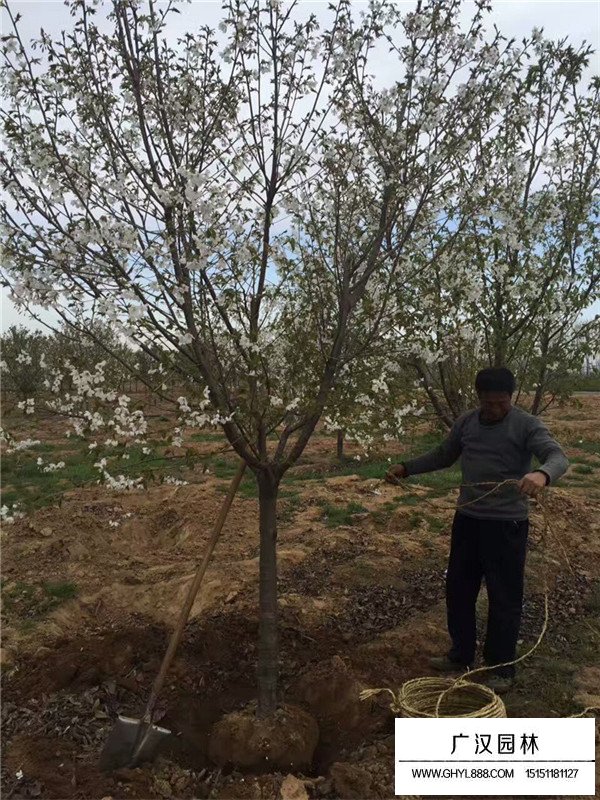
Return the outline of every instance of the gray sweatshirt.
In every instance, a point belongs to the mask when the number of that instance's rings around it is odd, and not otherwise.
[[[409,476],[442,469],[450,466],[460,457],[463,483],[491,482],[495,483],[510,479],[520,479],[531,470],[531,459],[534,454],[540,462],[539,470],[547,475],[547,484],[555,481],[568,469],[568,461],[562,449],[539,418],[513,406],[502,421],[492,424],[481,424],[479,417],[479,409],[467,412],[456,421],[446,439],[436,448],[419,457],[403,463]],[[524,520],[529,516],[529,499],[520,493],[515,485],[507,485],[479,501],[459,510],[466,515],[483,519]],[[476,500],[493,487],[461,487],[458,504]]]

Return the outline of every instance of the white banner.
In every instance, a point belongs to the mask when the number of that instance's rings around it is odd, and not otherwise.
[[[397,718],[395,722],[395,793],[405,795],[543,795],[595,795],[595,720],[591,718],[538,718],[480,719],[475,718],[411,719]]]

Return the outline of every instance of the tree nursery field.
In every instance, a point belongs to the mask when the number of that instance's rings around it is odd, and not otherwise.
[[[477,695],[467,717],[499,716],[520,717],[591,716],[600,705],[600,486],[600,400],[591,390],[600,378],[600,83],[594,4],[581,2],[573,15],[555,2],[512,5],[491,0],[387,0],[316,2],[297,0],[66,0],[63,4],[4,0],[1,5],[0,170],[1,289],[8,322],[0,335],[2,494],[2,777],[5,797],[95,800],[134,798],[378,799],[394,797],[394,714],[408,711],[387,694],[439,668],[436,716],[453,716]],[[482,573],[489,589],[489,624],[484,632],[486,592],[477,600],[488,678],[456,684],[447,672],[471,663],[475,644],[474,607]],[[456,518],[450,551],[450,527],[456,506],[479,505]],[[523,566],[528,547],[526,598],[521,621]],[[445,585],[454,646],[448,650]]]
[[[29,514],[4,528],[2,585],[3,621],[3,778],[5,797],[86,798],[214,797],[219,798],[393,798],[393,716],[384,695],[365,702],[358,698],[362,688],[399,686],[409,678],[430,674],[426,659],[446,647],[444,580],[453,503],[461,474],[455,468],[412,479],[400,488],[382,482],[388,459],[429,448],[439,435],[424,424],[409,441],[392,444],[377,460],[354,460],[351,447],[342,463],[336,458],[334,437],[318,431],[302,458],[282,482],[278,514],[281,687],[286,700],[309,712],[318,722],[318,742],[312,763],[300,771],[253,775],[213,762],[209,748],[211,727],[222,715],[255,699],[258,615],[258,504],[254,479],[244,478],[225,524],[160,701],[158,720],[176,734],[155,763],[106,775],[98,770],[98,755],[117,712],[140,717],[187,586],[204,549],[237,460],[229,453],[214,453],[224,441],[216,434],[191,434],[195,462],[175,448],[165,448],[156,462],[155,480],[145,488],[122,493],[100,485],[69,490],[67,478],[26,468],[33,456],[13,453],[3,458],[4,496],[18,497]],[[547,497],[552,522],[544,537],[541,513],[533,509],[520,652],[537,640],[544,618],[543,580],[549,585],[549,626],[540,646],[522,665],[516,685],[505,697],[509,716],[565,716],[600,704],[598,652],[600,644],[600,398],[590,395],[549,412],[544,419],[570,456],[571,469]],[[64,436],[56,418],[19,417],[20,433],[31,436],[45,428],[44,445],[32,446],[46,459],[82,466],[81,442]],[[169,425],[168,415],[156,415],[155,426]],[[182,484],[161,483],[158,475],[175,477]],[[482,592],[479,624],[483,622],[485,596]]]

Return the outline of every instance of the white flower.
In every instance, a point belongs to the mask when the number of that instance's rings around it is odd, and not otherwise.
[[[283,400],[280,398],[275,396],[271,396],[270,401],[271,405],[275,407],[279,407],[283,406]]]
[[[56,463],[50,463],[42,469],[44,473],[48,473],[55,472],[65,467],[65,462],[61,461]]]
[[[178,479],[173,476],[165,476],[163,479],[163,484],[166,484],[180,486],[188,485],[188,482],[184,480]]]
[[[32,358],[29,354],[24,351],[22,351],[16,356],[16,361],[19,363],[30,365],[32,364]]]
[[[540,42],[542,38],[542,31],[540,28],[534,27],[532,30],[532,39],[533,43],[537,43],[536,44]]]
[[[18,442],[12,442],[10,447],[5,451],[8,453],[18,452],[40,444],[39,440],[26,439]]]
[[[25,514],[17,510],[19,508],[19,504],[15,502],[10,509],[7,505],[3,505],[0,509],[0,519],[7,524],[13,524],[17,518],[23,518]]]
[[[32,397],[23,401],[17,402],[17,407],[21,410],[23,410],[25,414],[34,414],[34,407],[35,401]]]

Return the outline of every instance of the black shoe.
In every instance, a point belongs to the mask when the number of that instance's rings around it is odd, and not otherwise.
[[[462,664],[450,658],[450,657],[446,655],[444,656],[433,657],[429,659],[429,666],[436,671],[443,673],[455,673],[460,674],[466,672],[472,668],[472,664]]]

